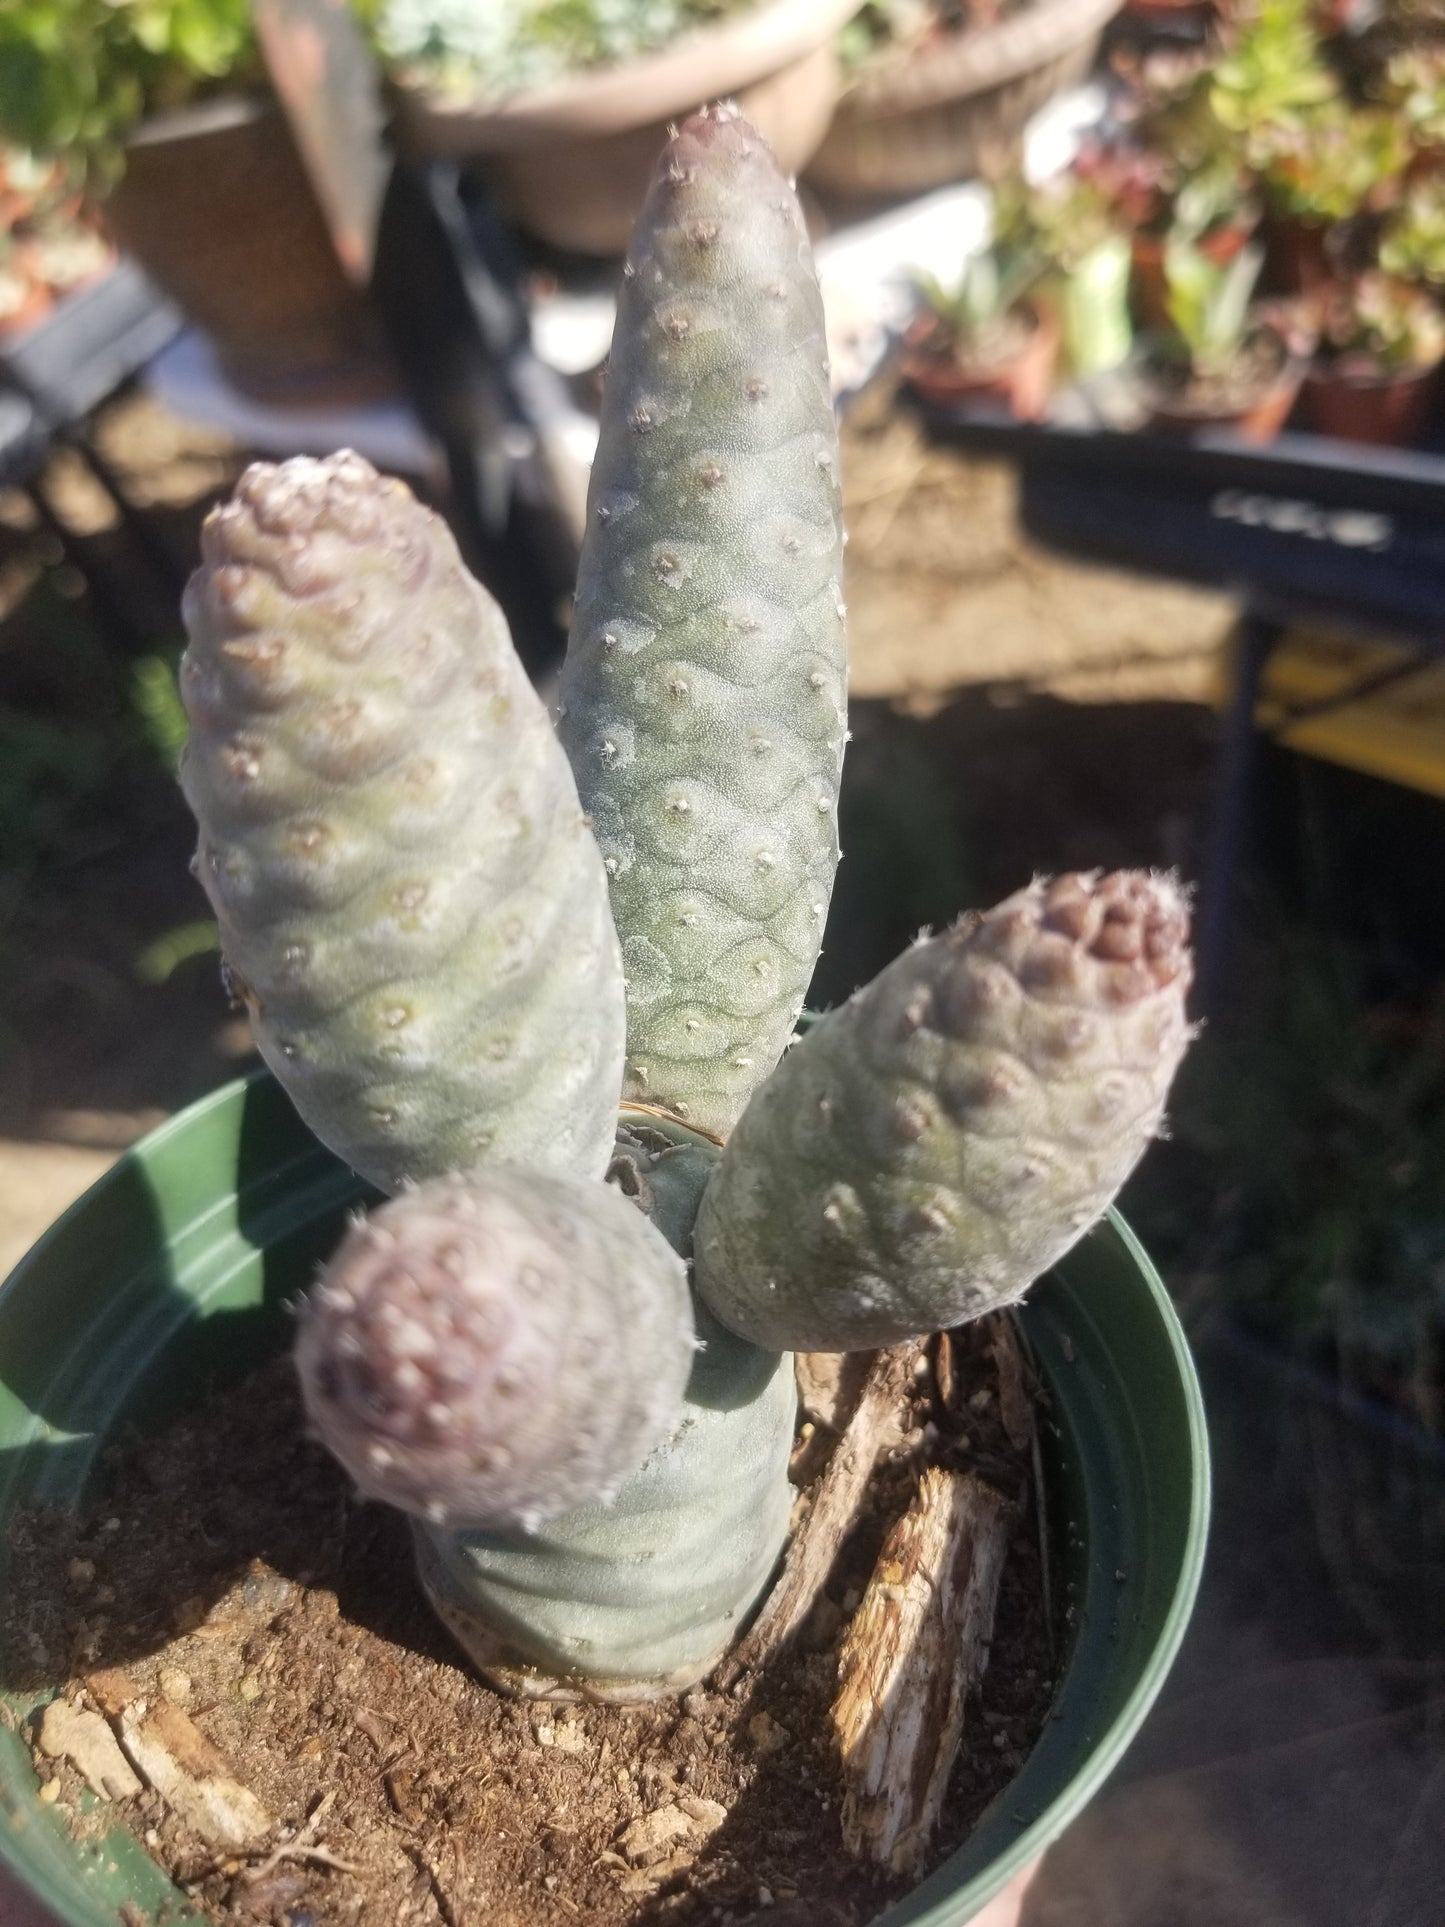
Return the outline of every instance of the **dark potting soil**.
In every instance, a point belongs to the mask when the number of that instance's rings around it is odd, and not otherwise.
[[[466,1671],[418,1592],[404,1520],[356,1498],[328,1457],[304,1437],[290,1362],[282,1359],[156,1437],[118,1443],[83,1515],[37,1507],[17,1519],[10,1535],[14,1578],[4,1629],[4,1684],[13,1690],[65,1679],[64,1697],[85,1709],[136,1697],[181,1708],[275,1824],[244,1851],[209,1846],[153,1788],[93,1811],[74,1766],[39,1751],[39,1712],[25,1725],[44,1791],[80,1835],[101,1833],[118,1815],[208,1918],[244,1927],[548,1927],[683,1927],[756,1918],[855,1927],[908,1885],[848,1859],[840,1840],[840,1779],[828,1721],[839,1636],[867,1580],[888,1525],[905,1510],[923,1463],[969,1466],[1023,1503],[1004,1576],[991,1655],[953,1773],[933,1861],[951,1853],[1021,1764],[1049,1712],[1052,1664],[1026,1446],[994,1366],[985,1326],[953,1338],[947,1408],[932,1377],[918,1384],[901,1444],[880,1462],[856,1525],[801,1638],[738,1698],[699,1687],[681,1699],[639,1708],[527,1705],[501,1697]],[[817,1465],[816,1431],[799,1459]]]

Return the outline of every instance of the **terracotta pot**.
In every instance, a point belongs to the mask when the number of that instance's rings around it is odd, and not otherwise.
[[[815,186],[850,199],[913,194],[994,169],[1016,158],[1027,121],[1041,106],[1090,70],[1102,31],[1123,0],[1033,0],[1033,4],[1001,21],[921,48],[902,58],[882,53],[866,64],[841,99],[829,134],[808,167],[808,178]]]
[[[323,406],[386,392],[393,379],[379,350],[375,323],[363,296],[344,274],[282,112],[272,103],[238,98],[222,100],[143,124],[127,145],[125,172],[102,210],[109,233],[211,338],[227,378],[248,396],[264,401]]]
[[[906,381],[926,400],[942,405],[987,401],[1002,403],[1017,420],[1038,420],[1047,412],[1060,350],[1060,331],[1057,319],[1048,308],[1030,307],[1028,312],[1033,325],[1028,336],[1012,355],[994,364],[972,365],[930,350],[929,343],[938,336],[939,324],[933,315],[919,315],[906,332],[901,366]]]
[[[1268,216],[1260,227],[1265,246],[1264,284],[1271,292],[1288,296],[1315,294],[1337,278],[1326,248],[1326,238],[1332,223],[1309,221],[1298,217]]]
[[[1310,369],[1303,382],[1303,401],[1310,427],[1320,434],[1347,441],[1377,445],[1408,446],[1419,438],[1439,391],[1440,363],[1425,368],[1396,373],[1347,372],[1319,364]]]
[[[1137,230],[1132,239],[1131,298],[1136,320],[1141,328],[1162,329],[1168,326],[1168,290],[1164,267],[1166,236],[1155,232]],[[1245,226],[1223,226],[1210,231],[1197,244],[1200,252],[1216,266],[1224,267],[1236,258],[1253,233],[1253,228]]]
[[[474,160],[503,213],[554,246],[595,255],[623,251],[670,123],[710,99],[731,97],[771,144],[785,172],[796,172],[809,159],[829,126],[838,93],[835,32],[856,9],[857,0],[767,0],[754,9],[692,34],[654,55],[581,74],[535,92],[493,98],[456,96],[399,77],[393,81],[398,139],[412,154]]]

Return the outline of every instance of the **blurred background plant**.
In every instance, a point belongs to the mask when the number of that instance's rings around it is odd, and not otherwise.
[[[1321,349],[1325,357],[1339,369],[1399,371],[1433,367],[1445,353],[1445,317],[1432,297],[1423,289],[1378,272],[1366,272],[1347,284],[1329,289],[1322,301]]]
[[[0,12],[0,136],[40,156],[65,156],[74,170],[103,185],[119,172],[124,140],[146,115],[190,104],[224,87],[252,88],[261,84],[262,70],[248,0],[7,0]]]
[[[1024,9],[1028,0],[866,0],[840,33],[838,45],[845,68],[854,69],[876,56],[892,54],[902,57],[927,47],[930,42],[990,25]]]

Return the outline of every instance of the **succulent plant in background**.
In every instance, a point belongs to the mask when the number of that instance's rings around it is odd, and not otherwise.
[[[1101,170],[1077,169],[1029,188],[1017,187],[999,192],[996,221],[1002,233],[1018,232],[1016,245],[1039,250],[1045,262],[1044,287],[1059,309],[1065,365],[1074,376],[1085,378],[1118,366],[1128,355],[1133,339],[1128,307],[1131,254],[1120,190]]]
[[[1276,143],[1262,170],[1262,186],[1268,208],[1276,214],[1318,224],[1339,223],[1388,206],[1400,193],[1412,151],[1408,127],[1388,109],[1352,108],[1333,102],[1298,120]]]
[[[1330,291],[1321,307],[1321,352],[1336,368],[1357,373],[1409,371],[1433,367],[1445,354],[1445,321],[1437,297],[1384,273],[1368,273]]]
[[[929,273],[917,274],[915,285],[922,304],[905,336],[903,369],[919,393],[945,403],[974,395],[1000,400],[1019,419],[1037,419],[1046,411],[1061,343],[1056,302],[1038,296],[1049,262],[1026,222],[999,223],[988,243],[967,255],[956,281],[948,285]]]
[[[637,1699],[680,1690],[717,1664],[764,1593],[788,1530],[795,1391],[787,1349],[887,1345],[1013,1302],[1097,1220],[1160,1125],[1169,1082],[1189,1039],[1187,906],[1173,879],[1135,872],[1044,881],[916,946],[788,1050],[828,911],[845,718],[840,494],[821,305],[798,201],[748,123],[723,107],[691,118],[665,150],[627,260],[562,699],[562,752],[516,662],[498,615],[434,517],[352,455],[253,469],[208,526],[186,609],[192,639],[181,683],[193,726],[182,777],[201,824],[199,873],[216,909],[231,970],[277,1076],[320,1134],[395,1195],[350,1232],[301,1314],[298,1360],[310,1418],[360,1486],[411,1514],[422,1582],[438,1612],[483,1671],[519,1693]]]
[[[0,11],[0,135],[41,156],[59,156],[84,168],[104,186],[119,171],[122,142],[143,115],[181,106],[224,85],[259,85],[262,70],[248,0],[34,0],[11,0]]]
[[[1231,138],[1248,166],[1265,165],[1273,154],[1296,140],[1313,115],[1340,97],[1340,80],[1325,60],[1312,0],[1249,0],[1234,13],[1220,57],[1197,76],[1194,86],[1207,103],[1208,117]]]
[[[1173,237],[1166,249],[1165,264],[1171,332],[1161,345],[1161,351],[1186,363],[1193,376],[1206,380],[1224,377],[1240,355],[1253,320],[1252,304],[1263,263],[1263,250],[1256,243],[1245,248],[1229,263],[1221,265],[1184,237]]]
[[[1003,232],[987,245],[972,252],[965,261],[956,280],[949,286],[930,273],[920,271],[915,278],[915,286],[935,324],[934,337],[939,347],[962,360],[982,366],[1003,359],[1016,339],[1020,327],[1031,325],[1020,309],[1025,297],[1040,282],[1048,266],[1047,258],[1033,236]]]
[[[1410,184],[1399,208],[1390,217],[1379,242],[1379,266],[1389,275],[1399,280],[1436,288],[1445,287],[1445,179],[1434,177]]]
[[[1374,90],[1376,96],[1403,119],[1417,145],[1425,149],[1445,149],[1445,48],[1428,43],[1398,51],[1389,58]]]

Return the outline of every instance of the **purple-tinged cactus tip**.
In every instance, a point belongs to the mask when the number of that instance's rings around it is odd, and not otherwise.
[[[441,1527],[530,1531],[550,1517],[600,1497],[636,1469],[677,1420],[693,1354],[694,1333],[682,1263],[630,1203],[604,1186],[499,1169],[470,1179],[448,1178],[414,1188],[351,1229],[304,1308],[297,1357],[308,1416],[363,1492]]]

